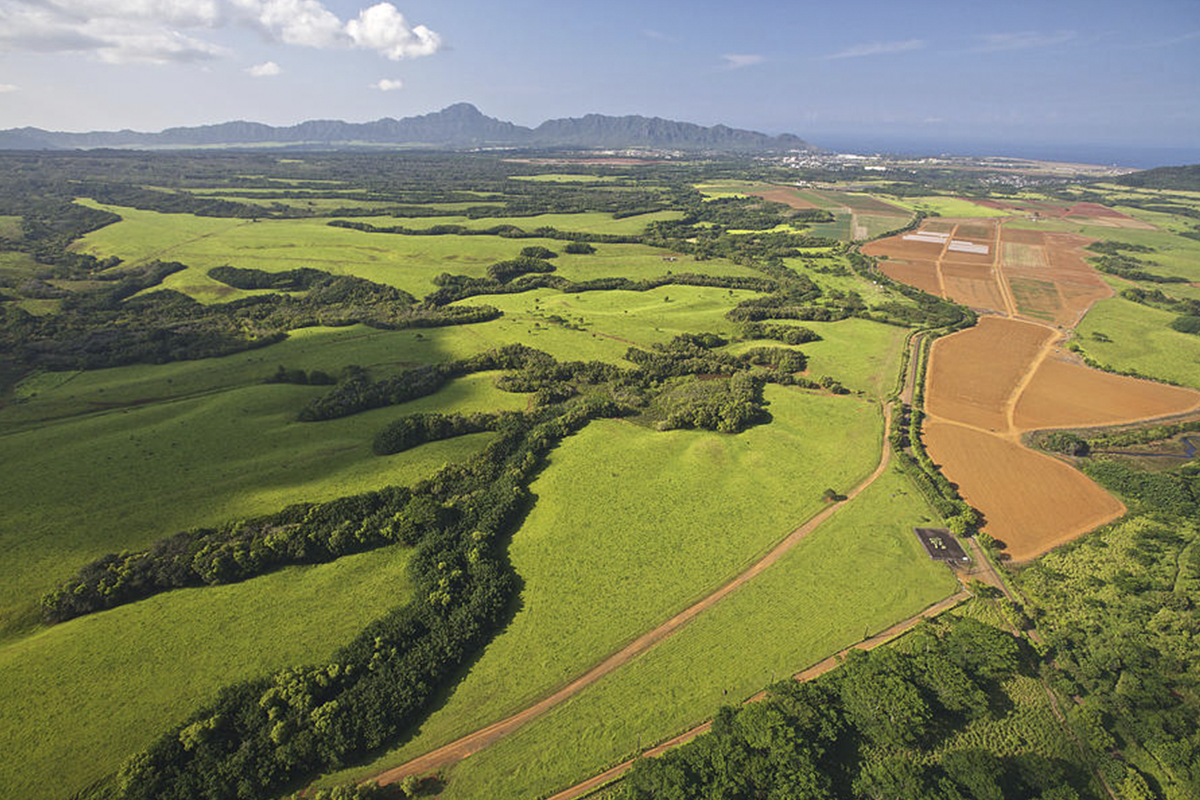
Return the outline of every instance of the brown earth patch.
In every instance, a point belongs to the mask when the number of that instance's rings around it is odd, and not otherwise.
[[[926,383],[927,409],[931,417],[963,423],[999,433],[1008,430],[1006,403],[1040,353],[1059,334],[1041,325],[993,317],[982,317],[976,326],[936,341],[932,347]]]
[[[925,440],[930,455],[942,468],[948,479],[957,484],[963,497],[986,516],[985,531],[1004,544],[1009,557],[1024,562],[1121,516],[1125,511],[1124,505],[1075,469],[1051,457],[1032,451],[1006,439],[952,423],[930,421],[925,428]]]
[[[889,260],[880,263],[880,267],[884,274],[893,279],[909,285],[914,286],[936,296],[940,296],[941,290],[935,265],[932,261],[908,261]]]
[[[1023,430],[1042,428],[1073,427],[1116,424],[1183,413],[1200,407],[1200,393],[1193,390],[1098,371],[1077,363],[1064,354],[1058,352],[1040,365],[1016,406],[1014,420],[1016,427]]]
[[[797,209],[816,209],[817,205],[801,197],[793,188],[778,187],[773,189],[749,193],[765,200],[782,203]]]
[[[958,228],[955,238],[962,239],[975,239],[984,244],[990,243],[995,234],[995,225],[978,220],[974,221],[961,223]]]
[[[970,265],[952,262],[943,262],[942,271],[946,293],[950,299],[974,309],[1005,313],[1004,300],[990,265]]]

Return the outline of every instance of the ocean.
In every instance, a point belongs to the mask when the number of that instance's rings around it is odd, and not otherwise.
[[[838,152],[866,155],[879,153],[928,156],[941,155],[972,156],[978,157],[993,156],[1126,167],[1142,169],[1200,163],[1200,144],[1188,147],[1169,147],[1093,144],[1044,144],[1001,142],[949,142],[890,139],[883,137],[831,136],[812,142],[821,147]]]

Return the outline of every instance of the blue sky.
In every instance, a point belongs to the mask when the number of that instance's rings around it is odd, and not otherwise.
[[[465,99],[494,116],[525,124],[590,112],[643,114],[799,135],[822,145],[845,141],[1070,143],[1181,147],[1200,145],[1200,3],[1195,0],[1024,2],[626,2],[418,0],[0,0],[0,127],[31,125],[67,131],[129,127],[146,130],[240,119],[285,124],[313,118],[360,120],[425,113]]]

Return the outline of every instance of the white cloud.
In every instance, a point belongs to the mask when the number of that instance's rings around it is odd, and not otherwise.
[[[328,49],[371,49],[392,60],[432,55],[443,47],[440,35],[423,25],[411,26],[394,4],[382,2],[361,10],[356,17],[345,22],[318,0],[0,0],[0,50],[14,50],[86,54],[111,63],[141,62],[148,63],[184,62],[229,55],[227,47],[190,35],[189,31],[215,31],[236,22],[254,27],[270,40],[289,45]]]
[[[1077,34],[1073,31],[1044,32],[1036,31],[1026,31],[1022,32],[982,34],[976,37],[981,43],[975,50],[979,52],[993,52],[1019,50],[1051,46],[1064,43],[1075,38]]]
[[[0,84],[0,94],[9,93],[15,92],[19,90],[18,86],[11,84]]]
[[[403,88],[403,81],[398,79],[390,79],[384,78],[371,85],[372,88],[382,91],[395,91]]]
[[[232,0],[233,6],[249,21],[273,38],[286,44],[323,48],[335,47],[343,42],[343,26],[341,20],[316,0]]]
[[[379,3],[360,12],[359,17],[346,23],[346,31],[356,46],[375,50],[393,61],[430,55],[441,49],[441,40],[439,35],[422,24],[411,28],[396,7],[390,3]]]
[[[919,39],[910,39],[901,41],[865,43],[852,46],[833,54],[823,57],[828,60],[835,59],[864,57],[914,51],[924,48],[926,41]]]
[[[765,60],[764,56],[757,54],[725,54],[720,57],[725,61],[724,68],[728,70],[738,69],[759,64]]]
[[[267,61],[265,63],[248,67],[245,71],[253,77],[271,77],[279,75],[282,71],[281,67],[273,61]]]

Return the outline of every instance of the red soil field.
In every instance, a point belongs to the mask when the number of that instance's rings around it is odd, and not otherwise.
[[[948,479],[956,483],[965,499],[986,516],[985,531],[1003,543],[1009,556],[1016,561],[1028,560],[1121,516],[1125,511],[1124,505],[1075,469],[1051,457],[1034,452],[1006,439],[954,424],[930,421],[925,427],[925,440],[931,458],[942,467]]]
[[[935,267],[933,261],[923,261],[913,262],[893,260],[879,263],[883,273],[893,279],[918,288],[937,296],[942,294]]]
[[[1041,364],[1016,406],[1014,418],[1016,427],[1023,430],[1031,429],[1115,424],[1187,412],[1200,406],[1200,393],[1192,390],[1098,371],[1077,363],[1064,354],[1058,352]]]
[[[1128,216],[1120,212],[1098,204],[1084,202],[1075,204],[1067,212],[1067,216],[1088,217],[1106,217],[1129,218]]]
[[[982,317],[976,326],[936,341],[932,348],[926,382],[926,406],[930,417],[954,421],[1001,433],[1008,430],[1006,403],[1041,352],[1059,334],[1041,325],[993,317]]]
[[[801,209],[810,209],[819,208],[816,205],[800,197],[796,191],[789,188],[779,187],[773,189],[750,193],[765,200],[782,203],[794,208]]]
[[[995,230],[994,224],[981,221],[973,221],[960,223],[954,237],[960,239],[976,240],[980,243],[987,244],[994,240]]]
[[[947,296],[951,299],[974,309],[988,310],[1003,314],[1005,310],[1004,301],[990,264],[982,266],[948,262],[942,262],[942,272]]]

